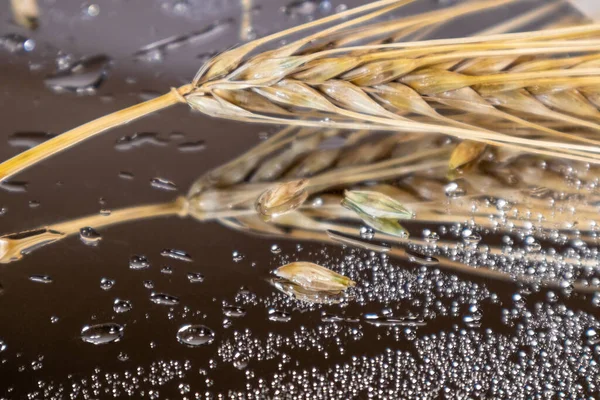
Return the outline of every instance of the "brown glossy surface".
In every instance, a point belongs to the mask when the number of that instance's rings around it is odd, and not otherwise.
[[[200,223],[189,218],[167,217],[119,225],[100,231],[103,238],[97,247],[86,246],[76,235],[31,253],[18,262],[0,266],[0,338],[8,347],[0,356],[0,398],[21,399],[39,389],[37,381],[70,387],[70,382],[88,379],[98,367],[101,375],[145,368],[133,398],[157,389],[161,398],[181,398],[179,383],[191,385],[189,396],[207,391],[227,394],[228,390],[244,391],[247,383],[256,388],[261,377],[268,382],[277,372],[315,368],[323,372],[337,363],[349,362],[354,355],[371,357],[389,349],[416,353],[412,340],[395,340],[389,330],[362,323],[362,340],[344,338],[346,351],[341,355],[333,338],[323,338],[322,348],[289,348],[267,361],[251,359],[247,368],[253,378],[220,358],[218,345],[232,339],[233,332],[248,329],[263,342],[271,332],[285,336],[303,335],[302,326],[312,330],[321,324],[321,310],[356,316],[390,307],[396,310],[420,312],[418,302],[394,303],[374,300],[362,305],[289,308],[293,321],[284,324],[267,320],[268,301],[248,307],[244,318],[231,318],[232,327],[223,327],[222,301],[233,305],[242,286],[264,300],[276,294],[264,279],[270,271],[282,264],[282,255],[318,262],[329,257],[342,260],[351,250],[306,242],[301,253],[296,250],[297,241],[257,238],[212,222]],[[0,159],[6,159],[21,150],[5,144],[12,133],[25,131],[59,133],[94,118],[143,100],[140,93],[162,93],[191,79],[201,63],[198,56],[230,47],[240,42],[238,25],[241,9],[238,1],[190,1],[191,15],[183,16],[164,10],[163,3],[173,6],[173,1],[141,0],[98,2],[101,11],[96,18],[82,18],[82,1],[40,1],[43,12],[39,30],[32,34],[12,24],[7,3],[0,5],[0,34],[19,33],[36,39],[35,51],[16,54],[0,49],[0,114],[2,123]],[[197,177],[259,143],[260,132],[274,132],[274,128],[211,119],[191,112],[187,106],[180,105],[94,138],[18,175],[15,180],[28,182],[26,193],[0,192],[0,204],[8,210],[0,219],[0,233],[18,232],[109,209],[166,201],[185,193]],[[94,95],[55,94],[44,85],[44,78],[54,71],[57,50],[80,57],[104,54],[114,60],[106,78]],[[500,303],[483,300],[483,324],[474,330],[481,335],[488,327],[501,340],[518,339],[523,332],[500,322],[502,302],[509,305],[517,286],[461,276],[458,280],[481,285],[499,296]],[[135,61],[133,55],[142,46],[173,35],[188,34],[227,17],[237,22],[214,37],[167,51],[162,62]],[[307,20],[302,15],[292,19],[281,12],[282,1],[260,1],[252,24],[260,35]],[[125,325],[125,336],[120,342],[95,347],[79,339],[83,325],[113,322]],[[192,366],[182,378],[169,379],[164,386],[145,381],[152,362],[189,360]],[[176,340],[177,330],[185,323],[200,323],[214,330],[215,344],[197,348],[186,347]],[[163,146],[145,144],[126,151],[115,150],[115,142],[121,137],[139,132],[155,132],[168,143]],[[444,316],[434,319],[417,333],[419,337],[453,331],[462,318]],[[170,314],[169,307],[151,303],[143,280],[153,280],[154,290],[178,296],[182,302]],[[560,297],[571,311],[588,313],[595,324],[597,312],[586,296]],[[439,386],[463,387],[437,375],[437,386],[406,397],[434,398],[441,394]],[[191,264],[159,255],[164,248],[182,249],[192,256]],[[147,255],[152,267],[136,272],[127,266],[131,255]],[[149,184],[156,176],[175,182],[178,192],[158,190]],[[177,144],[205,140],[206,150],[195,152],[180,152]],[[115,298],[130,300],[134,309],[121,315],[112,312]],[[477,21],[481,26],[517,11],[519,6],[512,10],[502,9]],[[45,285],[28,280],[32,274],[49,274],[54,282]],[[546,299],[545,290],[528,297],[525,308]],[[406,278],[418,269],[401,261],[390,262],[407,273]],[[205,282],[191,284],[185,274],[201,271]],[[99,287],[103,276],[117,281],[108,292]],[[486,390],[474,390],[466,395],[484,399]],[[88,398],[110,398],[103,383],[101,392]],[[233,250],[245,255],[241,262],[232,261]],[[270,252],[274,242],[283,250],[278,256]],[[132,172],[134,179],[119,178],[120,171]],[[457,363],[469,367],[470,360],[457,356]],[[499,236],[486,237],[487,244],[499,243]],[[411,232],[418,237],[423,226],[411,226]],[[438,370],[417,357],[420,367]],[[172,266],[172,274],[160,273],[164,265]],[[389,387],[374,380],[374,390]],[[366,281],[373,277],[367,269],[362,274]],[[125,362],[117,358],[122,351],[129,357]],[[31,367],[42,356],[42,368]],[[349,7],[362,3],[358,0],[345,2]],[[215,370],[208,367],[211,359],[217,362]],[[40,205],[32,209],[28,202],[39,201]],[[209,376],[199,375],[198,369],[206,369]],[[182,318],[184,306],[192,310]],[[448,305],[453,299],[440,297]],[[482,382],[489,385],[490,374]],[[367,390],[356,395],[367,397]],[[180,131],[184,137],[171,136]]]

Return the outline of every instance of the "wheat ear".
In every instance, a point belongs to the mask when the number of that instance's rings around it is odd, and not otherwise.
[[[419,15],[383,22],[377,19],[414,0],[382,0],[259,39],[223,53],[210,60],[200,69],[193,82],[158,98],[98,119],[61,135],[0,164],[0,181],[38,162],[93,135],[179,102],[185,102],[195,109],[212,116],[242,121],[342,129],[361,129],[431,134],[440,133],[496,146],[592,163],[600,162],[599,148],[596,140],[546,127],[544,122],[532,123],[519,115],[523,111],[551,121],[558,121],[589,130],[598,130],[598,104],[600,100],[600,68],[594,59],[600,44],[600,24],[593,24],[523,33],[498,34],[452,39],[394,42],[400,38],[435,27],[445,20],[513,3],[518,0],[486,0],[466,3]],[[521,137],[458,121],[438,111],[435,105],[441,103],[461,111],[485,113],[520,124],[537,134],[532,137]],[[261,46],[290,35],[315,28],[323,29],[275,50],[254,54]],[[593,58],[577,64],[552,60],[556,57],[567,58],[573,51]],[[543,70],[522,70],[522,65],[534,57],[548,61]],[[455,96],[471,88],[468,98]],[[415,114],[426,119],[414,119]]]

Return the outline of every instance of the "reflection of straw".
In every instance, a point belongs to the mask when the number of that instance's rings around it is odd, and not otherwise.
[[[79,232],[79,229],[86,226],[90,226],[96,228],[101,228],[112,225],[149,218],[178,215],[179,216],[187,216],[186,205],[186,201],[184,197],[180,197],[171,202],[131,207],[113,211],[108,215],[97,214],[53,225],[50,229],[56,230],[68,235]]]
[[[38,248],[56,241],[62,239],[65,235],[60,232],[54,231],[47,229],[39,229],[37,230],[29,231],[16,234],[7,235],[0,238],[0,263],[9,263],[20,259],[24,255]]]
[[[223,183],[220,174],[228,174],[239,169],[234,175],[249,180],[249,171],[269,160],[289,142],[286,138],[295,134],[294,130],[286,129],[235,160],[207,174],[198,180],[204,184],[195,185],[196,190],[190,192],[189,201],[181,198],[169,203],[135,207],[113,211],[109,216],[95,215],[56,224],[40,232],[39,236],[30,236],[25,240],[9,235],[2,238],[7,247],[2,262],[8,262],[18,258],[22,251],[78,232],[82,227],[91,226],[97,229],[119,223],[160,216],[177,215],[181,216],[190,215],[199,220],[216,220],[234,229],[267,235],[335,243],[325,232],[331,230],[347,235],[354,235],[358,230],[339,221],[359,223],[357,216],[341,207],[339,195],[325,194],[320,204],[306,203],[297,211],[279,216],[271,223],[266,223],[258,217],[253,205],[255,200],[265,189],[273,186],[273,182],[247,184],[238,181],[220,188],[209,185]],[[432,157],[448,157],[449,149],[421,149],[430,142],[421,140],[411,143],[412,154],[387,159],[368,164],[327,170],[310,179],[309,187],[312,194],[317,195],[336,187],[347,187],[369,180],[379,181],[414,174],[444,174],[445,161],[435,162],[427,161]],[[422,222],[442,223],[472,221],[483,227],[494,228],[489,219],[490,215],[503,215],[496,207],[482,205],[476,213],[469,209],[469,204],[479,196],[490,196],[488,187],[493,184],[493,180],[487,185],[480,185],[481,179],[490,180],[487,176],[480,176],[476,171],[463,177],[466,182],[472,181],[474,193],[448,203],[443,192],[443,184],[436,181],[431,193],[424,191],[423,195],[432,197],[427,200],[419,200],[418,194],[409,194],[396,186],[389,195],[401,198],[405,206],[417,214],[415,221]],[[439,268],[481,277],[511,282],[515,280],[535,283],[535,279],[527,277],[515,277],[501,271],[479,267],[473,267],[439,256]],[[527,197],[524,192],[517,192],[514,187],[500,188],[495,194],[510,195],[522,202],[529,202],[531,211],[547,214],[551,211],[543,200]],[[564,191],[570,190],[559,176],[546,173],[543,178],[533,174],[531,180]],[[404,247],[408,244],[429,245],[424,240],[407,240],[379,233],[378,239]],[[203,209],[198,205],[207,194],[214,197],[213,209]],[[408,256],[403,249],[395,247],[388,253],[405,260]],[[413,176],[417,190],[427,188],[427,179]],[[595,208],[584,204],[580,208],[581,215],[592,217]],[[582,292],[591,292],[595,288],[576,283],[573,288]],[[530,263],[540,261],[537,254],[524,254],[523,259]],[[592,265],[586,260],[564,259],[563,262]],[[490,246],[489,252],[493,255],[502,255],[502,248]],[[553,281],[541,281],[542,285],[555,288],[561,286]],[[557,214],[555,221],[567,222],[568,218]],[[385,190],[385,185],[374,185],[370,190]],[[452,246],[450,242],[438,241],[437,246]],[[527,221],[515,220],[513,224],[523,226]],[[363,145],[359,145],[351,151],[359,151]],[[530,179],[530,174],[524,174],[524,178]],[[252,159],[252,163],[248,163],[248,156]],[[343,159],[343,152],[338,156]]]
[[[186,216],[186,200],[180,197],[173,202],[127,208],[113,211],[109,216],[93,215],[56,224],[50,227],[32,231],[36,235],[18,238],[18,234],[7,235],[0,238],[0,248],[2,252],[0,263],[8,263],[19,259],[28,252],[76,233],[83,227],[92,226],[98,229],[117,224],[150,218],[175,215]],[[256,222],[252,224],[253,232],[268,235],[285,236],[296,239],[330,243],[335,244],[336,240],[331,239],[325,231],[332,230],[351,236],[356,233],[356,228],[330,222],[318,222],[300,214],[286,215],[278,218],[277,225],[286,228],[286,230],[276,230],[269,228],[274,226],[266,223],[257,218],[255,211],[243,210],[238,213],[247,218],[256,218]],[[560,288],[560,284],[554,281],[546,280],[538,282],[533,278],[521,276],[516,277],[504,272],[483,267],[474,267],[435,255],[439,262],[436,266],[438,268],[479,277],[509,282],[539,283],[543,286],[551,288]],[[408,261],[409,256],[403,248],[394,247],[390,249],[386,248],[386,253],[393,256]],[[405,246],[410,242],[390,235],[378,234],[380,240]],[[573,287],[576,291],[584,293],[592,293],[598,290],[597,287],[574,283]],[[227,219],[219,220],[225,225],[236,229],[247,230],[247,226],[236,224]],[[501,255],[501,249],[491,246],[490,253],[496,255]],[[427,242],[420,240],[411,240],[410,243],[418,245],[427,245]],[[525,258],[535,262],[535,255],[526,255]],[[212,219],[218,217],[218,213],[211,218],[205,215],[205,220]],[[450,242],[442,242],[437,245],[450,245]],[[236,213],[232,212],[227,217],[234,217]]]
[[[0,238],[0,263],[8,263],[20,259],[22,255],[42,246],[74,234],[78,234],[81,228],[90,226],[96,229],[143,219],[176,215],[183,216],[187,215],[185,198],[181,197],[172,202],[126,208],[114,211],[107,215],[96,214],[55,224],[51,226],[17,234],[6,235]]]

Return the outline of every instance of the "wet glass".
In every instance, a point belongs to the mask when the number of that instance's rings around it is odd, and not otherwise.
[[[38,164],[0,185],[0,399],[109,398],[226,398],[234,396],[263,398],[510,398],[542,396],[594,396],[599,384],[600,340],[597,223],[598,168],[584,164],[487,149],[457,177],[445,168],[455,143],[441,136],[414,138],[407,143],[395,142],[391,134],[265,126],[212,119],[179,105],[107,132]],[[237,44],[364,3],[360,1],[142,0],[102,2],[40,1],[39,27],[34,31],[13,23],[9,3],[0,6],[0,109],[3,125],[1,161],[75,126],[188,83],[206,59]],[[391,221],[372,220],[339,206],[348,188],[386,193],[412,212]],[[318,290],[273,275],[276,268],[298,261],[318,264],[357,282],[344,290]],[[544,3],[536,1],[508,6],[445,26],[430,37],[469,34]],[[257,215],[257,201],[278,182],[308,178],[308,185],[270,220]],[[423,0],[403,11],[408,14],[453,3]],[[391,234],[384,227],[401,223],[411,237]]]

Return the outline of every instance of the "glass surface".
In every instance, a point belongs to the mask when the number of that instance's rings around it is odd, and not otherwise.
[[[255,229],[241,230],[237,220],[170,215],[98,227],[98,220],[76,227],[75,234],[62,238],[51,227],[89,215],[112,218],[123,208],[170,202],[186,194],[197,178],[254,148],[284,128],[210,119],[181,104],[90,139],[19,174],[0,186],[1,235],[48,227],[52,230],[4,237],[6,244],[27,236],[57,241],[42,247],[0,265],[0,399],[206,398],[341,398],[540,398],[546,397],[591,398],[599,390],[600,295],[575,286],[583,281],[599,283],[597,238],[591,214],[597,211],[597,170],[550,159],[545,167],[514,161],[513,170],[484,176],[487,188],[452,186],[445,176],[395,177],[392,183],[414,196],[441,198],[440,208],[449,212],[437,218],[402,222],[414,241],[409,253],[387,254],[359,247],[361,241],[401,250],[407,244],[373,232],[351,214],[334,222],[356,241],[345,246],[332,240],[324,229],[291,229],[254,220]],[[93,119],[153,97],[188,82],[207,58],[241,42],[362,4],[360,0],[338,1],[131,0],[84,2],[77,0],[40,0],[40,26],[34,33],[12,23],[9,2],[0,4],[0,112],[2,124],[0,159],[4,160],[41,141]],[[322,303],[313,297],[298,300],[272,286],[273,270],[294,261],[314,262],[348,276],[358,284],[339,300]],[[475,32],[544,3],[532,0],[450,23],[429,37],[458,36]],[[547,186],[529,186],[526,198],[512,199],[517,190],[510,177],[520,172],[530,183],[536,170],[557,171]],[[352,131],[322,139],[315,151],[336,150]],[[402,16],[454,2],[424,0],[397,13]],[[318,192],[306,200],[319,221],[319,205],[330,198]],[[326,191],[339,204],[341,187]],[[405,155],[429,146],[421,148],[394,148]],[[431,144],[443,149],[451,144],[442,140]]]

